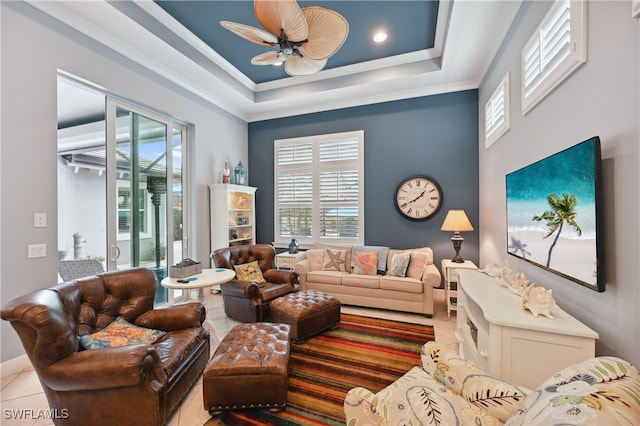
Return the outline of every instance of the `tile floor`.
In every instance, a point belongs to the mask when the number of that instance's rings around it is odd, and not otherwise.
[[[0,398],[0,424],[6,426],[46,426],[53,425],[52,421],[46,418],[48,404],[36,375],[24,357],[24,366],[15,366],[18,360],[2,366]],[[422,315],[380,310],[343,306],[342,312],[431,325],[435,328],[436,339],[457,351],[457,343],[454,336],[456,317],[454,312],[448,318],[443,291],[435,290],[435,313],[433,318],[427,318]],[[201,379],[192,389],[178,410],[170,420],[168,426],[212,426],[222,424],[210,418],[209,414],[202,406],[202,389]],[[237,322],[225,316],[221,296],[217,294],[207,294],[206,301],[208,310],[206,326],[212,331],[211,344],[213,351],[223,337]],[[12,413],[23,413],[23,419],[17,419]]]

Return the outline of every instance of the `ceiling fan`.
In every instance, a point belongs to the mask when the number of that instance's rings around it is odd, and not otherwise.
[[[262,46],[276,47],[279,49],[260,54],[252,58],[251,63],[255,65],[277,65],[284,62],[286,73],[292,76],[309,75],[322,70],[326,65],[328,59],[340,49],[347,37],[349,29],[348,23],[344,17],[335,11],[316,6],[312,6],[301,8],[295,0],[254,0],[254,12],[258,21],[266,30],[247,25],[226,21],[219,22],[223,27],[237,35]]]

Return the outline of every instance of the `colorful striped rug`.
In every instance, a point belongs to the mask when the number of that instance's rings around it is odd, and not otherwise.
[[[343,401],[346,394],[353,387],[362,386],[375,393],[387,386],[420,362],[420,349],[425,342],[435,340],[434,327],[345,314],[341,314],[341,323],[336,329],[327,331],[311,338],[302,344],[292,344],[291,351],[288,403],[286,410],[276,413],[258,409],[242,410],[227,413],[222,420],[227,425],[344,425]]]

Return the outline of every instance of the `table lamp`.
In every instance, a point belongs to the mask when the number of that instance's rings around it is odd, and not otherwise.
[[[453,231],[454,235],[451,239],[456,253],[452,261],[456,263],[463,263],[464,261],[459,253],[464,238],[460,234],[460,232],[467,231],[473,231],[474,229],[468,218],[463,210],[449,210],[441,228],[442,231]]]

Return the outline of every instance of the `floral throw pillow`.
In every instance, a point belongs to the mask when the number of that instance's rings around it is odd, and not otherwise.
[[[409,264],[411,252],[406,252],[408,253],[395,254],[392,259],[387,275],[392,276],[401,277],[405,277],[407,269]]]
[[[249,281],[257,283],[262,283],[266,282],[263,276],[257,260],[255,261],[239,265],[233,265],[236,273],[236,278],[239,280]]]
[[[150,329],[133,325],[121,317],[117,317],[115,320],[102,330],[92,334],[88,335],[79,336],[79,341],[82,347],[86,349],[92,349],[113,347],[117,347],[140,343],[151,344],[164,336],[166,332],[160,330]]]
[[[353,274],[368,275],[377,275],[378,255],[379,254],[376,250],[371,252],[354,252],[354,259]]]
[[[326,248],[323,259],[323,271],[346,271],[346,250],[340,250],[330,249]]]

